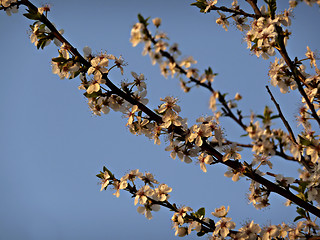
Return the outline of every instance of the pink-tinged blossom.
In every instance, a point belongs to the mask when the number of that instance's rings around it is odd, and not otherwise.
[[[166,184],[160,184],[154,191],[154,193],[153,198],[158,201],[166,201],[169,197],[170,195],[169,194],[172,190],[172,188],[167,186]]]
[[[8,8],[5,10],[7,15],[10,16],[13,14],[11,13],[18,13],[18,9],[17,5],[13,6],[12,6]],[[16,1],[11,1],[14,2]]]
[[[175,236],[183,237],[187,235],[188,233],[188,229],[185,227],[180,227],[179,225],[175,225],[173,228],[175,229]]]
[[[171,125],[176,126],[180,126],[182,125],[181,120],[183,119],[173,112],[169,113],[171,114],[167,114],[162,117],[163,123],[162,122],[161,127],[165,128],[169,128]]]
[[[206,165],[206,164],[209,165],[212,163],[213,163],[213,159],[212,156],[208,155],[204,153],[200,153],[202,154],[198,157],[198,161],[200,165],[200,167],[203,172],[207,172]]]
[[[224,31],[228,31],[229,22],[227,18],[225,17],[227,16],[219,11],[217,11],[220,16],[217,20],[216,18],[216,22],[218,25],[222,25],[222,27],[226,30]]]
[[[261,231],[261,229],[259,225],[254,223],[254,221],[250,221],[252,222],[246,224],[246,225],[239,229],[240,235],[243,239],[253,240],[257,238],[257,236]]]
[[[155,53],[157,53],[161,51],[165,51],[168,46],[168,43],[161,40],[160,40],[155,44],[154,48],[155,46]]]
[[[175,212],[172,218],[172,220],[176,220],[176,222],[178,222],[181,226],[184,222],[184,218],[187,214],[187,212],[193,211],[192,208],[188,207],[182,207],[176,212]]]
[[[118,198],[120,195],[120,191],[121,189],[125,189],[126,188],[128,184],[127,181],[123,180],[117,181],[119,180],[117,180],[113,182],[113,186],[116,191],[116,192],[112,194],[114,195]]]
[[[90,108],[94,115],[96,115],[100,116],[102,111],[103,114],[105,114],[109,113],[110,110],[108,106],[108,98],[104,97],[99,97],[98,100],[94,98],[89,98],[88,101],[89,108]]]
[[[138,213],[142,214],[146,215],[145,216],[148,220],[152,219],[152,215],[151,211],[159,211],[160,209],[160,205],[155,204],[151,204],[147,203],[148,204],[144,204],[144,206],[139,206],[137,209]]]
[[[236,182],[237,181],[241,178],[239,177],[243,177],[244,176],[243,173],[244,172],[246,168],[244,167],[240,170],[236,170],[232,168],[228,167],[229,170],[226,172],[224,174],[225,177],[232,178],[232,181]]]
[[[142,187],[136,192],[135,201],[134,199],[134,204],[137,205],[137,203],[142,204],[142,205],[146,203],[148,199],[148,197],[152,196],[153,194],[153,190],[147,185],[146,185]]]
[[[60,77],[60,79],[69,78],[74,78],[75,73],[79,70],[80,66],[78,62],[77,63],[73,63],[73,61],[69,61],[65,63],[62,65],[58,62],[52,61],[52,72]]]
[[[103,178],[101,180],[101,187],[100,191],[104,190],[108,185],[109,184],[110,176],[108,172],[106,170],[103,174]]]
[[[207,5],[204,11],[204,13],[207,13],[211,8],[212,7],[216,4],[217,4],[217,0],[206,0],[205,4]]]
[[[316,57],[314,52],[310,50],[312,49],[309,48],[309,46],[307,46],[307,51],[305,55],[310,61],[310,65],[311,67],[315,66],[313,67],[317,68],[316,61]]]
[[[92,51],[90,47],[86,46],[83,48],[84,58],[86,59],[94,57],[92,55]]]
[[[188,57],[184,59],[180,62],[180,66],[182,67],[189,68],[191,67],[191,64],[195,64],[197,63],[196,59],[195,61],[191,55],[190,57]]]
[[[114,61],[114,66],[120,69],[120,70],[121,75],[123,75],[124,71],[123,67],[127,65],[121,55],[118,57],[112,55],[108,55],[108,58]],[[110,69],[111,71],[111,68]]]
[[[193,142],[193,140],[198,147],[202,146],[203,142],[203,138],[207,138],[211,136],[212,136],[212,131],[208,124],[202,124],[200,125],[193,125],[190,130],[190,135],[189,133],[188,140],[189,142]]]
[[[154,187],[153,183],[154,184],[158,184],[160,183],[156,180],[154,178],[153,174],[149,173],[145,173],[145,175],[139,178],[147,185],[147,183],[150,187]]]
[[[143,37],[142,32],[141,32],[144,28],[143,24],[141,23],[136,23],[131,30],[131,35],[130,42],[131,42],[133,47],[134,47],[142,41]]]
[[[127,114],[126,117],[128,117],[128,120],[126,126],[131,125],[133,123],[135,116],[136,112],[139,110],[137,105],[134,105],[131,109]]]
[[[99,91],[101,87],[100,88],[100,84],[104,84],[106,83],[105,79],[100,78],[98,75],[94,75],[94,76],[93,80],[89,82],[89,87],[88,85],[87,92],[88,94],[92,94],[93,92],[97,92]]]
[[[178,100],[178,99],[171,97],[168,96],[163,99],[161,98],[159,99],[165,103],[161,104],[158,110],[159,113],[168,113],[172,112],[179,113],[181,110],[180,106],[179,106],[176,104]]]
[[[278,226],[274,225],[269,225],[271,226],[264,227],[262,231],[261,232],[262,240],[264,240],[275,239],[279,234],[279,230]]]
[[[8,7],[13,3],[17,2],[17,0],[1,0],[0,3],[0,5],[1,3],[3,7]]]
[[[235,228],[236,224],[232,221],[231,222],[231,218],[223,217],[215,224],[215,230],[213,234],[219,235],[223,238],[224,238],[229,234],[230,230]]]
[[[133,182],[137,179],[135,178],[139,178],[144,175],[142,174],[144,173],[139,172],[139,169],[135,169],[137,170],[131,170],[130,173],[127,174],[121,179],[126,180]]]
[[[102,78],[102,74],[104,74],[108,73],[108,69],[106,67],[108,66],[109,62],[109,60],[105,54],[102,54],[94,58],[90,61],[91,65],[91,66],[88,70],[88,75],[93,74],[96,76],[96,79],[100,79]]]
[[[146,90],[141,91],[143,92],[137,91],[135,91],[132,95],[133,98],[137,101],[143,104],[143,105],[147,105],[147,104],[149,101],[150,100],[146,98],[147,92]]]
[[[241,155],[237,152],[242,150],[242,148],[237,146],[235,143],[232,143],[232,144],[228,146],[223,150],[225,153],[222,160],[225,161],[229,160],[230,159],[238,160],[241,159]]]
[[[183,155],[182,147],[182,143],[181,143],[178,141],[172,141],[169,146],[168,146],[164,149],[167,151],[171,151],[170,156],[172,159],[176,159],[176,156],[178,156],[180,160],[183,159],[184,153]]]
[[[146,90],[146,83],[144,82],[145,80],[145,78],[143,74],[141,73],[139,76],[137,73],[133,72],[131,72],[131,74],[134,78],[134,80],[133,85],[137,87],[137,88],[141,93],[145,88]]]
[[[285,177],[281,174],[277,174],[279,175],[276,175],[276,180],[281,186],[288,187],[288,185],[292,184],[295,180],[294,178],[290,177]]]
[[[225,217],[229,211],[229,205],[227,209],[226,210],[225,206],[221,206],[220,208],[215,208],[215,211],[211,213],[213,216],[220,218]]]
[[[272,163],[268,160],[272,157],[271,156],[261,155],[254,154],[254,158],[252,162],[252,166],[257,165],[258,163],[258,167],[257,168],[262,165],[268,165],[271,170],[272,168]]]
[[[45,4],[45,5],[39,8],[38,7],[38,11],[41,15],[42,14],[45,12],[46,15],[48,11],[49,13],[51,6],[47,4]]]

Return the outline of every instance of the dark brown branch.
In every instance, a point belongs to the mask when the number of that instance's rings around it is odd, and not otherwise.
[[[229,117],[235,121],[245,132],[247,128],[247,127],[242,121],[242,117],[237,118],[229,107],[227,103],[224,99],[219,96],[218,100],[223,106],[225,111],[225,115]],[[163,50],[159,50],[162,56],[167,58],[170,62],[171,63],[175,63],[175,68],[179,70],[179,72],[187,76],[187,72],[176,62],[174,58],[169,52]],[[189,76],[190,81],[195,83],[195,84],[203,87],[209,90],[212,94],[216,91],[212,88],[211,84],[206,84],[195,78],[191,76],[190,78]],[[151,40],[151,42],[155,45],[157,42],[153,36],[151,36],[145,25],[146,31],[143,32],[146,34],[147,38]],[[218,95],[221,95],[220,91]]]
[[[291,201],[318,217],[320,217],[320,210],[314,206],[304,201],[287,190],[273,183],[251,170],[243,173],[244,175],[257,182],[263,185],[271,192],[275,192]],[[106,85],[116,94],[129,102],[134,105],[138,105],[139,109],[149,116],[151,120],[153,120],[160,124],[163,122],[161,116],[160,116],[141,103],[134,99],[128,94],[127,94],[114,85],[108,78],[107,74],[104,74],[103,77],[106,81]],[[216,162],[218,162],[230,167],[237,171],[244,167],[239,161],[233,161],[231,160],[223,161],[223,155],[211,146],[205,141],[203,141],[203,145],[201,147],[202,150],[211,155],[212,155]],[[55,37],[64,43],[69,45],[71,50],[70,50],[79,60],[84,66],[90,67],[92,65],[83,58],[81,54],[63,37],[61,35],[46,17],[42,14],[41,20],[55,35]],[[177,134],[183,137],[187,135],[188,131],[183,130],[181,127],[173,127],[172,131]],[[21,3],[30,8],[34,10],[37,8],[27,0],[22,0]]]
[[[257,0],[246,0],[250,5],[253,9],[257,17],[258,18],[262,16],[262,14],[260,10],[257,5]]]
[[[255,18],[259,18],[260,15],[252,14],[246,12],[241,9],[237,10],[235,9],[231,9],[224,6],[219,7],[215,6],[211,6],[210,9],[211,10],[216,10],[214,11],[218,10],[223,12],[232,13],[233,16],[242,15],[240,16]]]
[[[279,48],[277,48],[277,49],[283,58],[290,69],[296,83],[298,87],[298,89],[300,93],[305,100],[307,104],[307,105],[311,111],[311,113],[312,117],[316,120],[319,126],[320,126],[320,119],[316,112],[316,111],[313,104],[310,101],[302,86],[301,82],[304,83],[305,79],[300,72],[294,65],[287,53],[286,48],[284,44],[283,39],[279,39]]]
[[[284,116],[281,110],[279,105],[272,94],[268,86],[265,86],[271,98],[271,99],[274,103],[278,111],[280,117],[285,126],[289,133],[291,141],[297,144],[294,134],[292,130],[292,129],[287,121]]]
[[[282,121],[289,133],[290,137],[290,138],[293,143],[298,145],[297,141],[296,140],[292,129],[287,121],[284,116],[280,108],[280,106],[275,99],[270,90],[268,86],[266,86],[268,92],[278,111],[280,117]],[[305,160],[302,154],[300,152],[301,156],[301,161],[306,168],[306,169],[310,170],[310,166],[309,165]]]

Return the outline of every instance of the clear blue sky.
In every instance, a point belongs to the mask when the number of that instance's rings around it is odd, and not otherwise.
[[[208,217],[216,207],[231,205],[230,215],[238,226],[250,219],[263,224],[291,221],[294,217],[294,208],[285,208],[283,199],[272,194],[271,207],[257,212],[252,205],[248,205],[246,197],[249,182],[244,179],[236,183],[222,176],[227,169],[222,166],[209,167],[205,175],[195,163],[189,165],[171,159],[168,153],[164,151],[165,145],[157,146],[143,136],[134,136],[125,128],[126,120],[118,113],[113,112],[101,117],[93,116],[88,107],[85,98],[77,88],[79,80],[61,80],[51,73],[50,59],[57,56],[57,48],[52,44],[43,51],[36,49],[29,39],[28,27],[32,22],[21,15],[26,11],[21,10],[9,18],[4,12],[0,12],[0,36],[1,52],[0,65],[2,88],[0,99],[0,142],[2,154],[0,165],[0,239],[17,240],[64,239],[174,239],[174,232],[170,229],[172,212],[162,209],[150,221],[136,211],[133,201],[127,193],[121,192],[120,199],[113,196],[111,191],[99,192],[98,180],[95,176],[105,165],[119,177],[133,169],[152,172],[158,180],[174,188],[170,199],[180,205],[187,205],[196,210],[205,205]],[[178,80],[160,76],[158,66],[152,66],[149,58],[141,55],[141,46],[132,49],[129,39],[131,26],[137,21],[137,14],[163,18],[162,30],[168,33],[171,42],[178,42],[184,57],[191,55],[198,61],[197,67],[202,70],[210,66],[218,74],[214,87],[233,96],[238,91],[244,96],[240,106],[247,115],[251,110],[261,114],[265,105],[273,106],[264,87],[268,82],[268,66],[272,60],[264,60],[251,56],[242,40],[243,35],[232,27],[226,32],[215,24],[216,14],[200,14],[197,8],[189,6],[193,1],[179,1],[131,0],[113,1],[51,0],[52,9],[48,16],[56,24],[57,28],[66,30],[64,36],[79,50],[88,45],[96,52],[105,50],[117,56],[121,54],[128,63],[124,78],[131,77],[130,72],[144,73],[147,78],[149,105],[153,109],[160,103],[159,99],[168,95],[178,97],[182,108],[182,116],[188,117],[190,126],[198,116],[210,114],[208,107],[209,93],[203,89],[197,88],[187,95],[180,90]],[[288,45],[289,54],[303,59],[307,44],[312,50],[318,47],[320,34],[319,27],[320,12],[318,7],[311,8],[301,4],[295,11],[292,27],[293,32]],[[286,95],[280,94],[278,89],[271,87],[288,118],[292,119],[300,104],[293,93]],[[244,132],[227,119],[222,125],[228,136],[235,139]],[[275,159],[275,172],[290,168],[296,177],[296,165]],[[114,74],[111,79],[117,84],[123,79],[120,75]],[[37,7],[46,2],[34,0]],[[197,237],[193,233],[188,240]]]

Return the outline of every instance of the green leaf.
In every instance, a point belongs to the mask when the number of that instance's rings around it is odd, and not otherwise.
[[[55,57],[57,58],[52,58],[52,61],[55,62],[56,62],[60,63],[65,61],[67,60],[63,57]]]
[[[24,14],[23,15],[29,19],[34,20],[40,20],[41,18],[41,14],[39,12],[29,8],[27,11],[29,12]]]
[[[301,192],[304,192],[306,190],[307,186],[309,183],[304,181],[300,181],[299,186],[299,187],[301,190]]]
[[[297,210],[296,211],[300,216],[305,217],[306,217],[306,211],[302,208],[297,207]]]
[[[270,17],[273,19],[274,19],[277,7],[276,2],[276,0],[270,0],[266,1],[266,0],[265,1],[268,5],[268,9]]]
[[[46,46],[47,40],[46,38],[41,38],[40,40],[39,38],[37,45],[37,49],[41,48],[42,49]]]
[[[90,94],[89,95],[86,91],[83,95],[86,97],[89,98],[96,98],[100,96],[101,96],[102,93],[101,88],[98,92],[94,92]]]
[[[312,145],[312,142],[309,140],[305,138],[300,135],[298,135],[299,139],[301,144],[305,146],[309,146]]]
[[[150,25],[148,24],[148,20],[151,18],[149,17],[145,19],[139,12],[138,17],[139,22],[146,26]]]
[[[97,178],[103,179],[104,174],[101,172],[95,176],[99,177]]]
[[[300,192],[300,188],[296,186],[290,185],[290,188],[294,189],[295,191]]]
[[[305,218],[301,216],[297,216],[293,221],[295,222],[300,219]]]
[[[80,70],[76,71],[73,75],[72,77],[71,75],[69,79],[75,78],[82,72]]]
[[[201,207],[203,208],[198,209],[196,213],[195,213],[199,218],[205,216],[205,208]]]
[[[36,14],[24,13],[26,14],[22,14],[29,19],[34,20],[40,20],[41,16],[40,14]]]
[[[206,232],[202,231],[198,232],[197,231],[197,236],[201,237],[201,236],[205,235]]]
[[[206,10],[207,5],[205,0],[196,0],[198,1],[190,4],[191,6],[195,6],[199,8],[200,10],[200,12],[204,12],[205,8]],[[210,11],[209,9],[208,13]]]
[[[108,172],[109,176],[110,176],[110,180],[114,179],[114,176],[112,172],[104,166],[103,167],[103,172],[101,172],[103,176],[104,174],[104,172]]]

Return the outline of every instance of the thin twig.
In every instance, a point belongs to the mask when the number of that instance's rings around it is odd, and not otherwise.
[[[298,145],[298,144],[294,135],[293,131],[288,122],[285,118],[280,108],[280,106],[275,99],[270,90],[268,86],[266,86],[266,88],[271,98],[271,99],[274,103],[278,111],[280,117],[282,121],[289,133],[291,141]],[[309,170],[310,170],[310,166],[309,165],[305,160],[305,159],[301,153],[300,152],[301,157],[301,161],[305,167]]]
[[[290,137],[290,138],[293,142],[297,144],[293,131],[288,122],[285,118],[281,110],[280,106],[275,99],[268,86],[265,86],[271,98],[271,99],[274,103],[278,111],[280,117],[285,126],[289,133]]]

